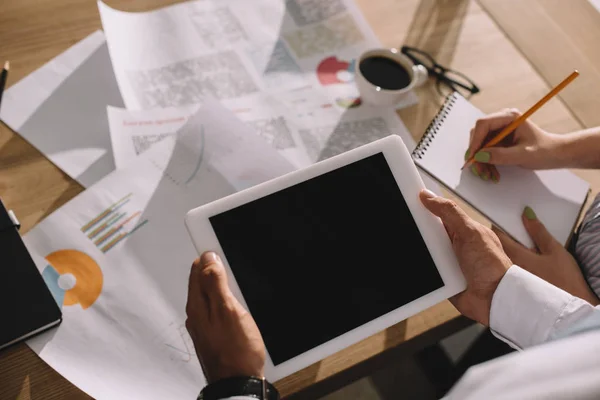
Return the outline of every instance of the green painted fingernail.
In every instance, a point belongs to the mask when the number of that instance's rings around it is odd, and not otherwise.
[[[464,156],[464,157],[465,162],[468,158],[469,153],[469,149],[467,149]]]
[[[480,151],[475,154],[474,158],[476,161],[485,163],[489,162],[490,158],[490,153],[485,151]]]
[[[479,173],[475,165],[472,165],[470,169],[474,175],[479,177]]]
[[[482,173],[482,176],[481,176],[484,181],[488,181],[489,180],[489,176],[487,172]]]
[[[491,178],[494,183],[498,183],[498,177],[494,174],[492,172],[492,174]]]
[[[529,220],[533,220],[537,219],[537,217],[534,211],[531,207],[527,206],[526,206],[524,210],[524,214],[527,219]]]

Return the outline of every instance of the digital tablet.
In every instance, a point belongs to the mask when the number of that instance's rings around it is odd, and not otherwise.
[[[185,223],[199,254],[209,250],[217,252],[225,264],[233,293],[254,318],[263,337],[267,352],[265,374],[269,380],[276,381],[436,304],[465,289],[465,281],[442,222],[426,210],[418,198],[419,191],[425,187],[410,155],[400,137],[393,135],[194,209],[186,215]]]

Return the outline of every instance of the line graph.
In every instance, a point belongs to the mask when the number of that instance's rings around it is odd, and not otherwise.
[[[185,181],[185,184],[187,184],[195,177],[199,170],[202,164],[204,154],[205,146],[205,139],[204,126],[202,126],[200,134],[201,145],[200,149],[200,153],[197,162],[193,171],[189,178]]]

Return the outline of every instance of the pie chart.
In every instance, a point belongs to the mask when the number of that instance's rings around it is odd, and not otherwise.
[[[355,60],[347,61],[341,60],[334,56],[330,56],[322,60],[317,67],[317,77],[321,85],[325,86],[334,85],[346,85],[354,82]],[[335,103],[342,108],[355,108],[361,105],[361,99],[355,94],[349,95],[337,93]]]
[[[354,80],[354,75],[355,61],[353,60],[349,62],[347,61],[337,59],[335,56],[330,56],[322,60],[317,67],[317,76],[320,83],[325,86],[327,85],[348,83]]]
[[[103,285],[103,275],[101,269],[94,259],[85,253],[77,250],[70,249],[54,251],[47,255],[46,259],[49,263],[42,273],[44,279],[58,304],[68,306],[78,304],[84,309],[86,309],[93,305],[101,293]]]

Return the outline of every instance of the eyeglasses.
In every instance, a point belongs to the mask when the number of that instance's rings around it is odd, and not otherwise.
[[[451,91],[456,91],[465,97],[469,97],[480,92],[479,88],[473,81],[463,74],[438,64],[432,56],[421,50],[407,46],[403,46],[400,51],[409,58],[416,64],[420,64],[424,66],[430,75],[436,78],[436,87],[439,93],[445,96]]]

